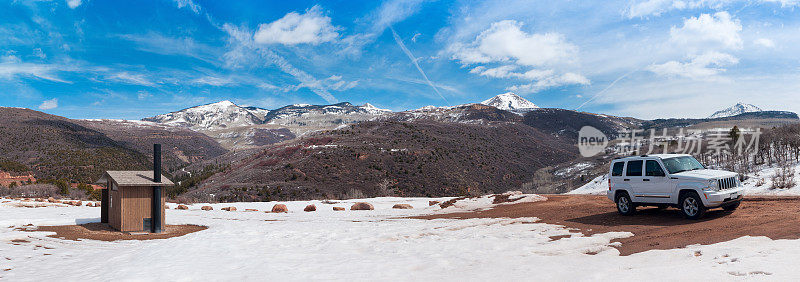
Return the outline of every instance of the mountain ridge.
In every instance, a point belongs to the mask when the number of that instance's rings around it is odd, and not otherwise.
[[[739,115],[744,113],[755,112],[760,112],[765,111],[760,108],[754,105],[741,102],[738,103],[728,108],[714,112],[713,114],[708,117],[712,119],[717,118],[721,118]]]

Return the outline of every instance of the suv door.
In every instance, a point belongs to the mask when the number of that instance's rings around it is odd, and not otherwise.
[[[645,160],[644,175],[642,179],[642,190],[640,196],[648,202],[657,203],[666,203],[670,201],[671,190],[670,183],[664,169],[658,161],[654,159]]]
[[[639,198],[643,191],[643,170],[644,160],[631,160],[627,162],[625,172],[625,177],[623,178],[623,182],[629,184],[631,188],[633,194],[632,200],[635,202],[642,202],[642,198]]]
[[[616,189],[626,189],[628,183],[626,182],[623,183],[624,173],[624,169],[625,161],[618,161],[612,163],[611,167],[610,180],[611,188]]]

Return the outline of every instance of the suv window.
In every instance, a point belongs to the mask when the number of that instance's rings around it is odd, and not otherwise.
[[[627,167],[626,176],[642,176],[642,171],[643,161],[641,160],[638,160],[634,161],[628,161]]]
[[[665,176],[665,174],[658,162],[654,160],[648,160],[646,161],[645,170],[645,175],[648,176]]]
[[[617,162],[613,164],[612,172],[612,176],[622,176],[623,172],[624,164],[624,162]]]

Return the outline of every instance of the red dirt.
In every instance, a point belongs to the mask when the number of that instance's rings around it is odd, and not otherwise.
[[[38,232],[40,231],[55,232],[55,235],[49,235],[48,237],[65,239],[66,240],[72,240],[87,239],[105,241],[130,240],[143,240],[164,239],[182,236],[191,233],[207,229],[209,227],[196,225],[166,225],[165,229],[162,233],[154,234],[149,233],[143,234],[132,234],[116,231],[106,224],[102,223],[89,223],[80,225],[50,226],[41,226],[29,228],[19,228],[20,231]]]
[[[636,236],[615,240],[623,244],[618,248],[622,256],[654,249],[672,249],[694,244],[710,244],[732,240],[744,236],[766,236],[773,239],[796,239],[800,237],[800,197],[746,197],[739,208],[733,212],[726,212],[720,209],[710,210],[701,220],[688,220],[683,218],[679,210],[672,208],[660,211],[653,208],[639,207],[636,214],[632,216],[622,216],[617,213],[614,203],[603,196],[577,195],[547,195],[548,201],[502,205],[489,210],[482,211],[432,215],[417,217],[423,219],[450,218],[503,218],[536,217],[545,223],[556,224],[578,229],[586,235],[616,231],[630,231]]]

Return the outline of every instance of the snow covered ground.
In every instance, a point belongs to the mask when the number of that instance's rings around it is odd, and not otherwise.
[[[748,174],[748,180],[742,181],[745,188],[745,195],[762,195],[785,196],[800,196],[800,164],[795,165],[795,181],[798,185],[788,189],[771,189],[772,181],[771,179],[778,169],[774,167],[766,167],[756,173]],[[580,187],[567,193],[568,194],[587,194],[604,195],[608,189],[608,184],[607,173],[597,177]]]
[[[0,279],[14,281],[180,280],[226,281],[233,280],[448,280],[493,280],[583,280],[704,279],[723,280],[747,278],[785,280],[800,279],[795,263],[800,257],[800,240],[773,240],[763,237],[743,237],[732,241],[706,246],[695,245],[682,249],[650,251],[623,257],[612,246],[611,240],[634,235],[627,232],[615,232],[585,236],[557,225],[538,223],[536,218],[505,219],[423,220],[401,218],[406,216],[440,212],[438,207],[428,207],[430,198],[377,198],[364,200],[375,205],[375,211],[332,211],[332,206],[348,207],[354,200],[332,205],[314,201],[283,202],[290,208],[290,213],[241,212],[248,207],[267,211],[274,203],[249,203],[213,204],[214,211],[200,211],[200,205],[192,205],[189,210],[167,210],[167,223],[172,224],[197,224],[209,226],[207,230],[165,240],[104,242],[91,240],[69,241],[47,237],[45,232],[32,233],[12,230],[23,225],[65,225],[98,221],[100,209],[88,207],[55,207],[29,208],[17,207],[16,202],[0,203]],[[411,210],[395,210],[390,207],[396,203],[409,203],[416,208]],[[317,204],[318,212],[303,213],[301,208],[310,203]],[[240,212],[220,211],[225,206],[236,206]],[[23,239],[31,242],[12,244],[14,239]],[[556,241],[550,236],[572,235]]]

